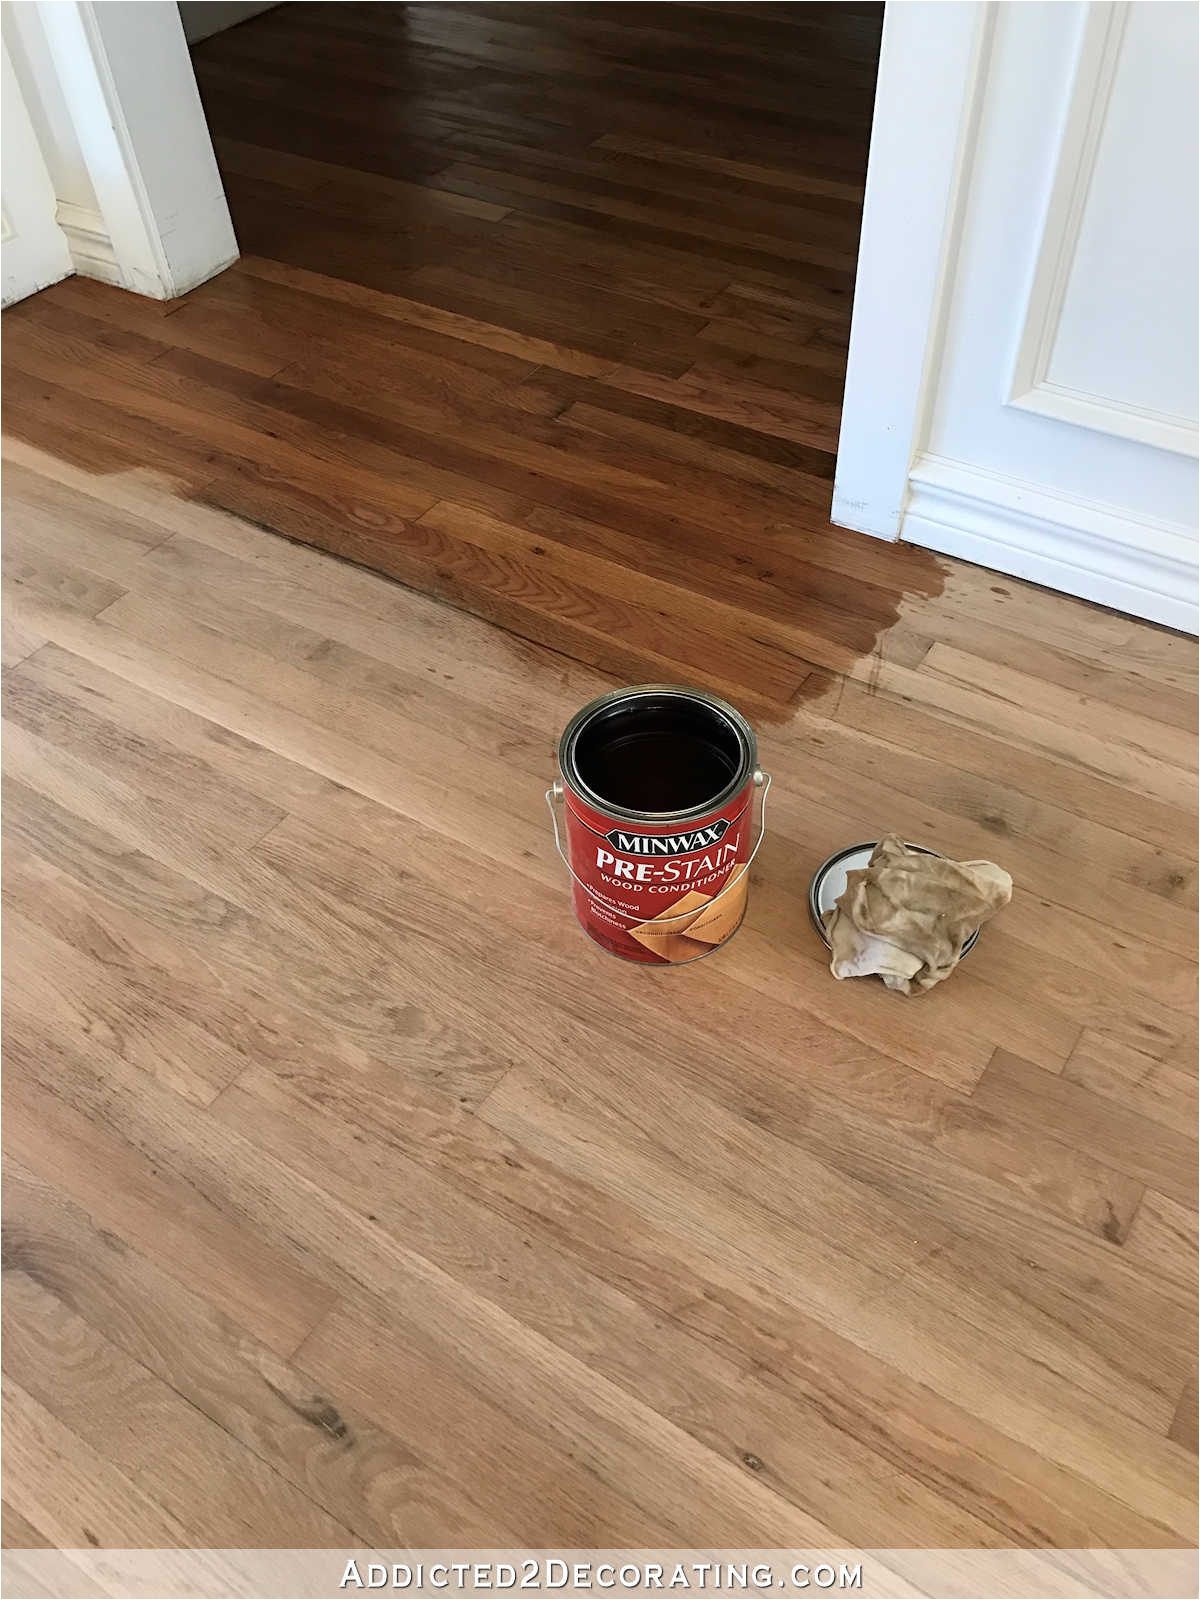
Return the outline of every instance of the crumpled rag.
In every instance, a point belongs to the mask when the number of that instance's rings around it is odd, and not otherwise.
[[[878,842],[866,867],[848,872],[846,889],[823,918],[832,946],[831,972],[839,979],[877,973],[888,987],[908,995],[933,987],[953,972],[968,937],[1011,900],[1012,877],[989,861],[956,862],[910,849],[897,835],[887,835]]]

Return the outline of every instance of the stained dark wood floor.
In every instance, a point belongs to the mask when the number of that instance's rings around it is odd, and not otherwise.
[[[167,308],[73,279],[5,313],[5,1540],[76,1546],[1147,1546],[1189,1543],[1196,1523],[1195,641],[971,568],[835,531],[825,521],[878,14],[858,6],[286,6],[202,46],[196,59],[247,256],[219,280]],[[573,925],[542,802],[558,728],[616,677],[708,682],[754,714],[776,789],[745,928],[711,961],[654,977],[590,948]],[[993,856],[1014,873],[1016,897],[948,985],[913,1001],[831,976],[803,906],[808,876],[831,849],[890,827],[959,857]],[[400,576],[411,588],[308,547],[315,543]]]
[[[625,678],[697,679],[768,715],[868,657],[905,595],[934,596],[944,583],[942,565],[922,552],[850,540],[828,521],[881,12],[875,5],[318,5],[287,5],[201,44],[194,59],[245,258],[230,272],[166,308],[75,279],[18,310],[10,337],[10,401],[18,428],[51,424],[60,450],[114,409],[124,416],[124,444],[177,476],[205,501],[356,559]],[[91,397],[64,402],[76,361],[85,355],[96,376]],[[911,665],[922,646],[902,639],[892,646]]]

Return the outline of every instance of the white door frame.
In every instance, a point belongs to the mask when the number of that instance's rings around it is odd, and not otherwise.
[[[972,148],[982,72],[994,17],[987,0],[903,0],[886,4],[831,516],[833,523],[886,540],[898,540],[908,500],[910,471],[923,442],[930,382],[939,358],[948,287],[953,275],[957,225]]]
[[[66,119],[65,135],[77,146],[90,179],[94,209],[57,188],[58,221],[67,237],[75,270],[160,300],[180,296],[234,262],[239,252],[176,4],[171,0],[5,0],[5,32],[23,58],[26,90],[35,129],[42,118],[41,143],[54,181],[53,118]]]
[[[993,62],[1011,15],[997,0],[904,0],[886,5],[831,521],[886,540],[904,540],[1188,631],[1197,632],[1197,545],[1195,527],[1015,477],[931,453],[931,429],[972,174]],[[1079,61],[1111,32],[1111,3],[1080,4]],[[1195,456],[1195,429],[1159,427],[1141,440],[1151,451]],[[1030,405],[1012,382],[996,403],[1041,411],[1078,426],[1105,432],[1095,417]],[[1067,125],[1057,162],[1073,180],[1077,164]],[[1120,431],[1128,438],[1139,437],[1124,422]]]

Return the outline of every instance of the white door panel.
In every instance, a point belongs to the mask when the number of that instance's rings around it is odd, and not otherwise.
[[[834,521],[884,537],[900,538],[1190,631],[1197,626],[1197,9],[1192,0],[1025,0],[953,0],[932,4],[905,0],[887,6],[834,502]]]
[[[2,50],[2,174],[2,244],[0,248],[4,306],[17,301],[70,274],[72,267],[67,241],[55,218],[55,194],[6,47]]]

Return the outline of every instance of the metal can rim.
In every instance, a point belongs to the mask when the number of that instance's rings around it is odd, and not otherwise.
[[[613,690],[591,701],[574,714],[563,731],[558,748],[558,762],[565,789],[604,815],[653,823],[673,823],[702,817],[724,805],[751,781],[757,766],[757,745],[754,733],[745,717],[727,702],[707,691],[680,685],[650,683]],[[594,792],[580,777],[574,759],[575,746],[584,727],[605,710],[625,700],[650,695],[675,697],[701,704],[727,720],[737,738],[741,754],[738,770],[728,784],[714,796],[695,806],[666,812],[639,811],[614,804]]]

